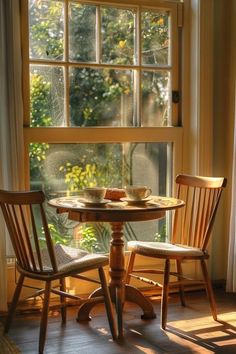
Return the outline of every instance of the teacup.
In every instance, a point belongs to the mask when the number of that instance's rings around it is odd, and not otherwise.
[[[125,189],[126,195],[129,199],[133,200],[138,201],[142,200],[150,196],[152,192],[151,188],[150,188],[146,186],[141,186],[129,185],[131,186],[126,186]]]
[[[104,199],[106,192],[106,188],[102,187],[85,187],[84,190],[84,197],[85,197],[87,201],[94,203],[98,203],[102,201]]]

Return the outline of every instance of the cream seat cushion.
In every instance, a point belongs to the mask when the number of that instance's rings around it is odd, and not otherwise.
[[[76,270],[76,269],[81,271],[85,268],[90,267],[101,267],[108,264],[110,259],[105,255],[88,253],[87,251],[76,248],[70,247],[60,244],[55,244],[54,249],[58,267],[58,271],[63,273],[64,272]],[[47,249],[43,249],[41,252],[44,269],[49,271],[53,269],[52,268]]]
[[[198,248],[181,245],[162,242],[156,242],[134,241],[129,241],[128,244],[128,250],[135,252],[139,254],[154,257],[161,256],[169,256],[173,255],[184,256],[188,257],[191,256],[195,257],[196,256],[202,256],[206,254],[205,252]]]

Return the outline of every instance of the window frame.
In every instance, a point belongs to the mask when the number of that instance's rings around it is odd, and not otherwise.
[[[174,143],[175,150],[174,155],[179,162],[180,158],[179,153],[183,152],[183,169],[186,173],[195,173],[200,174],[207,173],[211,174],[211,159],[212,139],[208,133],[212,131],[213,108],[212,105],[213,89],[212,85],[213,79],[213,72],[208,68],[212,68],[213,54],[212,50],[213,32],[212,28],[214,0],[184,0],[184,21],[182,61],[184,68],[181,79],[183,103],[182,106],[182,120],[184,124],[184,128],[170,128],[176,130],[176,138],[180,138],[181,149],[178,149],[178,142]],[[0,282],[3,286],[0,287],[0,309],[5,312],[7,308],[7,300],[10,301],[9,294],[13,294],[15,281],[12,263],[7,266],[8,272],[1,272]],[[44,141],[44,136],[51,127],[43,130],[40,128],[31,128],[31,134],[28,130],[26,118],[23,138],[20,131],[17,131],[19,136],[14,135],[14,139],[25,141],[25,154],[19,164],[28,161],[28,151],[27,147],[31,138],[33,142]],[[0,244],[0,252],[4,255],[1,258],[2,269],[6,269],[6,240],[7,236],[4,227],[2,227],[2,236]],[[23,30],[22,35],[23,49],[25,46],[25,23],[21,20]],[[24,62],[23,69],[23,75],[19,72],[18,73],[23,83],[27,69]],[[12,71],[12,64],[9,59],[5,69]],[[57,142],[57,133],[54,131],[50,139]],[[9,166],[3,162],[5,172],[9,170]],[[25,169],[26,180],[29,182],[28,170]],[[18,14],[18,7],[16,3],[13,12]],[[2,143],[9,147],[9,140],[4,136],[7,141]],[[212,262],[214,268],[216,261],[213,253]],[[219,227],[218,234],[214,236],[222,236],[221,232]],[[24,97],[24,106],[27,106],[27,99]],[[18,109],[20,122],[21,115],[20,106]],[[216,269],[213,275],[217,276],[219,270]],[[8,161],[12,154],[8,150]],[[14,48],[18,50],[17,43],[15,41]],[[62,136],[64,136],[63,130],[58,132]],[[24,16],[21,9],[21,15],[23,21]],[[182,168],[176,170],[179,174]],[[182,0],[177,0],[174,2],[178,3]],[[14,26],[11,21],[9,26]],[[151,134],[157,135],[152,130]],[[8,178],[7,183],[12,183]],[[201,129],[198,129],[198,125],[201,125]],[[8,277],[8,289],[6,279]],[[20,180],[22,189],[23,182]],[[13,45],[9,44],[11,50]],[[9,115],[5,118],[9,120]],[[39,129],[37,133],[34,129]],[[130,0],[129,3],[134,2]]]
[[[182,154],[183,129],[180,124],[179,109],[180,103],[172,104],[173,126],[163,127],[64,127],[30,127],[30,108],[29,85],[30,81],[29,76],[29,66],[31,62],[43,64],[44,60],[33,61],[29,59],[28,12],[28,0],[21,0],[22,30],[23,78],[23,86],[24,118],[24,138],[26,169],[26,185],[30,186],[29,165],[29,143],[107,143],[116,142],[118,143],[131,142],[141,143],[146,142],[165,142],[173,144],[172,176],[176,175],[182,169]],[[175,1],[151,1],[131,0],[127,2],[124,0],[117,1],[109,0],[104,0],[98,3],[106,5],[113,5],[129,7],[150,8],[160,8],[163,10],[168,10],[172,12],[172,20],[173,25],[171,29],[172,37],[171,53],[172,61],[171,66],[177,69],[172,71],[172,91],[176,91],[180,92],[180,68],[179,61],[180,53],[179,42],[180,29],[182,25],[182,4]],[[88,67],[102,67],[102,64],[88,64]],[[133,68],[143,69],[145,66],[134,65]],[[98,1],[89,0],[84,2],[90,4]],[[54,62],[53,64],[66,65],[62,62]],[[66,4],[70,0],[65,0]],[[74,64],[79,66],[82,64]]]

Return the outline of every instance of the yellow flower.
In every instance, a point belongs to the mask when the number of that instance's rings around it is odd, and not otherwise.
[[[158,26],[163,26],[164,24],[164,20],[162,16],[157,22]]]
[[[126,44],[126,40],[122,41],[123,40],[119,41],[119,46],[122,50],[124,48]]]

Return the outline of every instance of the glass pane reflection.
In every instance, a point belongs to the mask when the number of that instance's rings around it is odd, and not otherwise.
[[[80,195],[84,186],[92,186],[101,185],[106,187],[121,188],[128,184],[144,184],[150,186],[154,195],[167,195],[170,191],[172,163],[171,153],[172,145],[168,143],[102,144],[41,144],[35,143],[30,145],[30,157],[31,189],[43,189],[48,199],[59,196],[72,195]],[[74,244],[93,252],[108,252],[110,240],[110,227],[108,223],[88,224],[74,223],[67,219],[67,215],[56,214],[52,208],[48,207],[49,222],[56,239],[60,233],[67,244]],[[124,236],[125,242],[132,239],[159,240],[165,240],[166,235],[167,219],[138,223],[126,223],[124,230]]]

